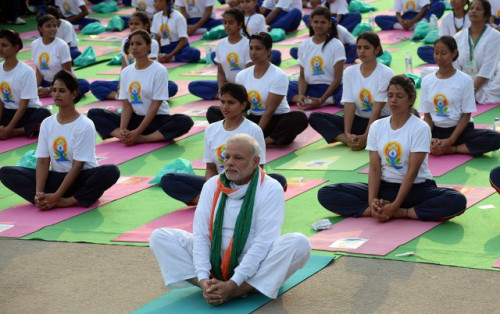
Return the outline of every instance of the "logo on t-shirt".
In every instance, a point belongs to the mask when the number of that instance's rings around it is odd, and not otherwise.
[[[397,170],[399,170],[403,168],[401,165],[402,148],[400,143],[396,141],[392,141],[388,143],[387,143],[384,148],[384,154],[386,158],[387,164],[387,165],[392,167]]]
[[[360,111],[367,112],[372,112],[373,102],[372,96],[370,90],[364,88],[360,91],[359,95],[359,99],[361,103],[362,106],[362,110]]]
[[[170,32],[168,24],[164,23],[166,24],[161,24],[160,29],[160,34],[161,34],[163,39],[168,39],[170,36]]]
[[[71,6],[65,1],[64,3],[63,1],[62,7],[65,14],[66,15],[73,15],[71,8]]]
[[[256,90],[252,90],[248,91],[248,98],[253,111],[256,112],[263,112],[265,109],[262,103],[262,100],[260,95],[258,91]]]
[[[311,58],[311,61],[312,75],[322,75],[324,74],[323,69],[323,60],[321,56],[315,56]]]
[[[188,8],[188,10],[189,10],[195,7],[196,3],[196,0],[186,0],[186,4]]]
[[[137,10],[138,9],[141,11],[145,12],[147,9],[147,3],[144,1],[140,1],[137,6]]]
[[[69,162],[69,160],[67,157],[68,149],[66,139],[62,136],[58,136],[53,142],[53,150],[57,158],[55,160],[59,162]]]
[[[233,52],[230,52],[227,56],[227,62],[229,63],[230,71],[238,71],[242,69],[238,66],[239,61],[239,57],[237,53]]]
[[[415,12],[416,10],[416,3],[414,1],[410,0],[405,3],[405,11],[410,12]]]
[[[126,64],[130,64],[129,65],[135,62],[135,60],[132,54],[130,53],[128,53],[127,56],[128,63]]]
[[[142,100],[141,99],[141,85],[138,81],[134,81],[129,84],[130,103],[133,104],[143,104]]]
[[[222,171],[224,168],[225,152],[225,150],[226,144],[224,143],[222,144],[216,148],[216,153],[217,159],[218,159],[220,164],[219,167]]]
[[[48,70],[50,69],[49,67],[50,57],[48,53],[46,52],[44,52],[40,54],[39,57],[38,62],[39,60],[39,65],[40,69],[44,70]]]
[[[5,103],[15,103],[14,98],[13,100],[13,95],[11,87],[9,83],[5,81],[2,81],[0,84],[0,90],[2,94],[2,102]]]
[[[436,94],[433,98],[433,103],[436,111],[436,115],[438,116],[445,117],[449,117],[448,110],[448,101],[445,95],[443,94]]]

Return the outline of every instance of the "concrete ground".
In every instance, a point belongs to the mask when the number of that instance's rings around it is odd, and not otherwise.
[[[166,292],[156,261],[147,247],[140,247],[0,239],[0,313],[127,313],[138,308]],[[259,313],[471,313],[500,313],[500,299],[497,294],[500,287],[500,272],[424,264],[350,257],[341,257],[321,271],[258,310]]]

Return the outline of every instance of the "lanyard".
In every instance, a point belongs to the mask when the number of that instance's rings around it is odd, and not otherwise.
[[[481,33],[475,41],[473,44],[472,41],[470,33],[470,29],[469,27],[468,34],[468,39],[470,54],[470,61],[474,60],[473,59],[473,56],[474,50],[477,45],[483,34],[486,29],[486,25],[485,25]]]
[[[455,20],[455,15],[453,12],[453,20],[455,31],[455,33],[458,33],[461,29],[462,31],[463,25],[464,27],[466,14],[465,12],[464,15],[462,22],[462,26],[458,27],[457,26]]]

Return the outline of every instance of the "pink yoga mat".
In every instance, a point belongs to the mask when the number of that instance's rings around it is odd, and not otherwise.
[[[113,32],[109,31],[101,33],[102,34],[91,35],[87,37],[86,37],[82,40],[88,41],[92,41],[113,42],[122,42],[123,40],[124,39],[130,35],[130,31],[128,28],[124,30],[119,32]]]
[[[9,151],[37,142],[37,138],[31,139],[25,138],[27,137],[14,137],[16,138],[7,139],[9,140],[0,141],[0,154]]]
[[[54,104],[53,98],[50,95],[49,97],[39,98],[43,107],[53,104]]]
[[[499,257],[492,267],[496,268],[500,268],[500,259]]]
[[[24,32],[20,34],[21,39],[24,40],[34,40],[38,38],[40,38],[40,34],[38,30],[31,30],[33,31]]]
[[[120,164],[124,162],[143,155],[173,143],[173,141],[169,142],[164,142],[146,143],[133,146],[126,146],[114,137],[113,139],[107,140],[96,146],[96,154],[100,165],[109,164]],[[201,132],[205,130],[207,123],[201,120],[200,123],[196,123],[187,134],[184,135],[175,139],[177,141]]]
[[[112,240],[118,242],[149,242],[150,234],[156,229],[165,227],[181,229],[192,233],[195,206],[188,206],[161,217],[133,230],[127,232]],[[315,187],[327,181],[326,180],[310,179],[305,179],[300,182],[289,182],[287,191],[285,194],[285,200],[290,199]]]
[[[29,203],[20,205],[4,210],[0,212],[0,226],[2,226],[0,233],[0,237],[8,237],[19,238],[39,230],[44,227],[49,226],[81,214],[108,203],[145,189],[152,185],[147,182],[153,177],[124,177],[122,176],[117,183],[107,190],[99,200],[88,208],[80,207],[62,208],[45,211],[41,211],[33,205]]]
[[[121,67],[118,66],[111,69],[98,73],[98,74],[107,75],[119,75],[121,71]],[[167,69],[169,69],[177,67],[183,65],[187,64],[186,63],[176,62],[171,62],[167,63],[162,63],[163,66]]]
[[[333,114],[337,113],[343,110],[343,109],[336,106],[332,106],[331,105],[327,106],[321,107],[315,109],[307,110],[303,111],[309,116],[312,112],[323,112]],[[296,111],[301,110],[295,105],[293,105],[289,107],[292,111]]]
[[[500,106],[500,103],[492,103],[490,104],[478,104],[476,105],[477,111],[471,114],[472,117],[478,116],[478,115],[495,108]]]
[[[122,101],[118,100],[106,100],[104,101],[100,101],[80,107],[75,108],[77,111],[83,114],[87,114],[88,110],[96,108],[101,109],[109,108],[108,109],[114,108],[121,109],[122,107]]]
[[[443,155],[441,156],[429,155],[428,161],[428,165],[431,173],[434,177],[439,177],[461,165],[470,160],[474,158],[469,155],[462,155],[456,154],[458,155]],[[360,173],[365,173],[365,174],[369,173],[369,167],[359,172]]]
[[[186,76],[199,76],[216,77],[217,73],[217,67],[216,65],[212,65],[198,70],[189,71],[191,72],[182,73],[181,75]]]
[[[297,136],[293,143],[289,145],[281,147],[274,146],[270,146],[266,148],[266,164],[277,159],[297,150],[315,142],[322,138],[322,136],[309,126],[306,130]],[[206,169],[206,164],[204,163],[202,157],[191,162],[193,169],[199,169],[201,170]]]
[[[184,114],[188,115],[192,117],[205,117],[207,109],[211,106],[216,106],[220,105],[220,100],[201,100],[193,102],[177,107],[171,109],[171,114]]]
[[[329,230],[322,231],[310,237],[312,248],[318,250],[377,255],[386,255],[395,249],[440,224],[440,222],[425,222],[413,220],[396,219],[382,224],[372,217],[361,217],[359,218],[347,218],[336,224]],[[482,187],[460,186],[438,185],[444,187],[452,187],[460,191],[466,195],[467,199],[467,209],[490,195],[494,193],[493,189]],[[341,239],[346,239],[342,244],[354,244],[356,239],[365,239],[368,240],[356,248],[343,247],[337,247],[333,248],[328,246]]]
[[[398,30],[387,30],[383,31],[377,32],[383,45],[390,45],[399,43],[403,41],[408,40],[412,37],[413,33],[413,31]]]

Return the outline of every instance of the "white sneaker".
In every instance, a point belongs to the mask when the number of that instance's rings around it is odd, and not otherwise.
[[[15,25],[22,25],[26,24],[26,21],[23,19],[19,17],[18,16],[14,22]]]

